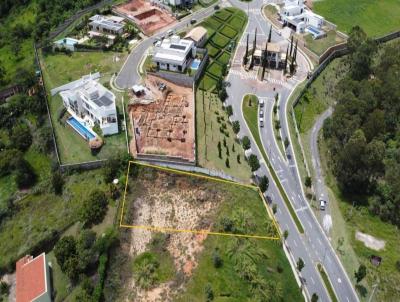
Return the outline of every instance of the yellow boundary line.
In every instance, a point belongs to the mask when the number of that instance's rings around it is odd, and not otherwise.
[[[281,233],[273,214],[259,187],[251,185],[245,184],[210,176],[164,167],[132,161],[129,161],[126,177],[125,187],[122,207],[120,221],[120,228],[138,229],[161,232],[185,233],[215,235],[230,237],[249,238],[269,240],[280,240]],[[277,231],[278,235],[277,237],[267,236],[254,235],[240,234],[217,232],[213,232],[208,230],[190,230],[180,229],[161,227],[150,226],[144,225],[127,225],[123,223],[125,204],[130,170],[131,164],[147,167],[155,169],[169,172],[177,174],[186,175],[193,177],[201,178],[218,182],[230,184],[253,189],[257,190],[266,208],[268,215],[273,222],[273,224]]]

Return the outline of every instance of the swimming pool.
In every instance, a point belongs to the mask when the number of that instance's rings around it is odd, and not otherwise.
[[[95,138],[95,135],[88,129],[76,119],[73,117],[71,117],[67,119],[67,123],[77,132],[81,135],[84,139],[89,141]]]
[[[71,38],[63,38],[65,39],[61,39],[57,41],[56,40],[56,44],[60,45],[75,46],[73,45],[78,44],[79,41],[75,39]]]
[[[310,26],[309,25],[306,29],[306,31],[313,35],[313,38],[316,39],[320,38],[320,37],[324,36],[325,32],[321,30],[318,30],[317,28]]]
[[[193,61],[191,65],[191,69],[196,70],[198,69],[201,62],[201,60],[197,59],[193,60]]]

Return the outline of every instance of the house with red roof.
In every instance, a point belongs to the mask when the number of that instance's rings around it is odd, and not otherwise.
[[[29,255],[26,256],[17,261],[16,266],[16,302],[52,302],[50,275],[50,267],[46,259],[45,253],[43,253],[35,258]]]

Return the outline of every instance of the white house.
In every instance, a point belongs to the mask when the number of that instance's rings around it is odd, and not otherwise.
[[[158,2],[171,6],[192,6],[195,1],[196,0],[156,0],[152,2]]]
[[[318,29],[321,29],[324,24],[325,20],[322,16],[316,14],[308,9],[305,5],[303,0],[284,0],[284,6],[280,9],[279,15],[284,24],[291,27],[300,33],[304,32],[307,27],[311,27],[315,29],[319,33]]]
[[[191,61],[195,57],[196,53],[196,48],[194,42],[191,40],[186,39],[182,39],[178,36],[175,35],[170,38],[163,39],[163,40],[156,43],[154,49],[153,61],[157,66],[158,69],[167,70],[173,71],[184,72]]]
[[[89,75],[83,77],[79,80],[63,86],[63,89],[60,93],[64,105],[70,114],[87,123],[93,127],[96,123],[99,125],[104,135],[109,135],[118,133],[118,125],[115,99],[115,95]]]
[[[101,33],[103,33],[115,35],[121,34],[123,33],[125,24],[124,23],[124,18],[115,16],[114,16],[95,15],[88,19],[90,20],[89,26],[90,30],[95,31]]]

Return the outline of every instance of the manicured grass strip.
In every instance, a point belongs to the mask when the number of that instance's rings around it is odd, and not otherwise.
[[[288,198],[286,193],[283,188],[273,168],[270,163],[263,147],[259,133],[258,124],[258,100],[256,96],[252,95],[246,95],[242,102],[242,109],[245,120],[260,150],[270,172],[274,180],[277,185],[279,190],[292,217],[300,233],[304,233],[304,230]],[[252,106],[248,106],[248,99],[251,98],[252,102]]]
[[[231,54],[224,51],[224,52],[220,54],[217,58],[217,60],[220,64],[225,65],[227,65],[229,62]]]
[[[214,14],[214,16],[223,21],[225,21],[229,19],[229,17],[233,14],[227,10],[220,10],[218,11]]]
[[[230,40],[229,38],[222,35],[218,33],[217,33],[212,37],[211,41],[218,47],[222,49],[223,48],[230,42]]]
[[[237,35],[237,31],[231,28],[230,26],[226,25],[220,30],[220,33],[232,39],[233,38]]]
[[[199,83],[199,88],[203,89],[204,88],[205,90],[209,90],[214,87],[216,86],[217,82],[210,74],[206,73],[203,77],[200,84]]]
[[[333,302],[338,302],[338,300],[334,291],[331,283],[323,267],[319,262],[317,265],[317,267],[319,272],[327,290],[330,297]]]
[[[209,65],[207,69],[207,72],[211,73],[213,75],[218,78],[222,76],[222,66],[215,61]]]
[[[230,19],[227,23],[228,24],[232,27],[237,30],[241,30],[246,22],[247,21],[237,15],[234,16],[234,17]]]
[[[222,25],[223,23],[222,21],[218,19],[213,16],[209,18],[205,21],[205,22],[209,24],[211,28],[215,30],[215,31],[219,29]]]
[[[206,47],[208,51],[208,55],[213,58],[217,56],[219,54],[220,50],[220,49],[213,46],[212,44],[208,43],[206,46]]]

